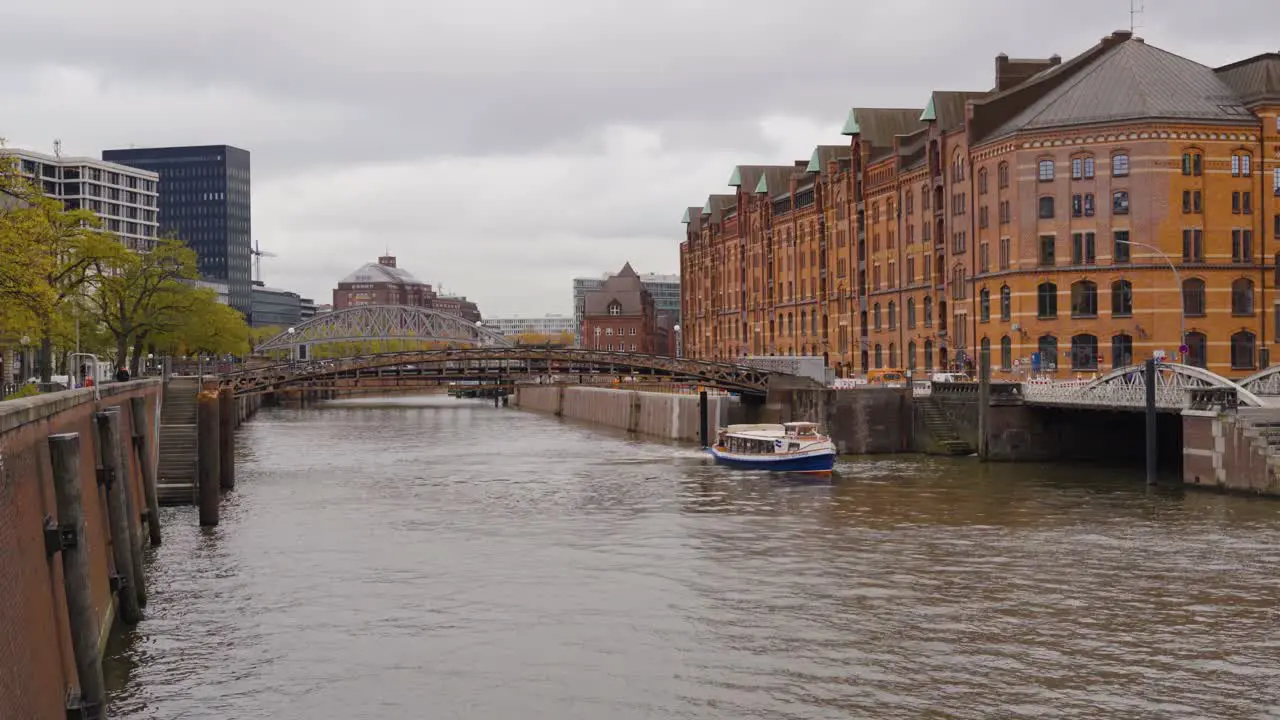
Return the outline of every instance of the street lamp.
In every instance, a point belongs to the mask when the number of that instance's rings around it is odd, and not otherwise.
[[[674,334],[676,355],[678,358],[683,356],[681,329],[681,325],[677,323],[673,325],[672,329]]]
[[[1173,274],[1177,287],[1180,305],[1180,343],[1178,351],[1180,359],[1184,361],[1189,349],[1186,342],[1185,313],[1185,299],[1179,272],[1169,256],[1159,248],[1149,244],[1136,241],[1115,239],[1116,243],[1144,248],[1158,254],[1167,263]]]

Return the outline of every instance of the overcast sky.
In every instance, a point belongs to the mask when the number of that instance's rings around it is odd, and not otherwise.
[[[1129,21],[1129,1],[915,0],[875,3],[828,0],[520,0],[312,2],[127,0],[1,3],[0,133],[12,146],[48,152],[59,137],[66,153],[94,156],[112,147],[227,143],[252,151],[254,238],[279,256],[262,260],[265,282],[328,302],[337,279],[388,249],[419,278],[473,298],[485,315],[571,313],[571,279],[633,264],[639,272],[677,272],[682,212],[722,191],[735,164],[783,164],[808,157],[814,145],[843,142],[839,129],[850,106],[922,107],[932,89],[983,90],[992,87],[994,55],[1071,57]],[[1213,66],[1279,48],[1280,1],[1147,0],[1138,31],[1149,43]]]

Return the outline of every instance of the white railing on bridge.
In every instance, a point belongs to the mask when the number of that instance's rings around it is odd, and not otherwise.
[[[1033,381],[1022,383],[1022,394],[1025,401],[1034,404],[1092,407],[1109,407],[1142,408],[1146,406],[1146,383],[1140,380],[1135,383],[1104,383],[1089,387],[1090,381],[1065,381],[1059,382]],[[1156,404],[1158,408],[1170,410],[1188,407],[1190,398],[1187,387],[1158,384],[1156,390]]]

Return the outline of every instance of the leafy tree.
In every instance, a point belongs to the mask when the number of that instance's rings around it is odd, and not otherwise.
[[[246,355],[250,348],[250,330],[241,314],[233,308],[218,302],[216,293],[210,289],[191,287],[190,292],[190,305],[184,313],[183,322],[171,331],[157,334],[150,340],[155,347],[178,355],[196,354],[219,355]]]
[[[141,350],[150,337],[171,334],[188,322],[187,314],[199,303],[196,288],[188,282],[197,278],[195,253],[178,239],[161,238],[149,252],[137,253],[125,252],[100,258],[94,262],[94,290],[86,296],[95,317],[113,338],[118,362],[129,360],[129,365],[137,373]]]
[[[32,185],[23,181],[9,164],[1,174],[0,187],[8,199],[0,226],[0,296],[12,305],[11,313],[33,325],[38,336],[42,382],[51,380],[55,328],[59,306],[70,298],[78,297],[84,290],[97,264],[129,253],[113,236],[100,230],[98,218],[88,210],[66,210],[60,201],[45,197]]]

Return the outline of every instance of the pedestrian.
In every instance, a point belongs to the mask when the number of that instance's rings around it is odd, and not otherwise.
[[[130,380],[130,374],[127,368],[123,366],[120,366],[114,378],[119,382],[126,382]]]

